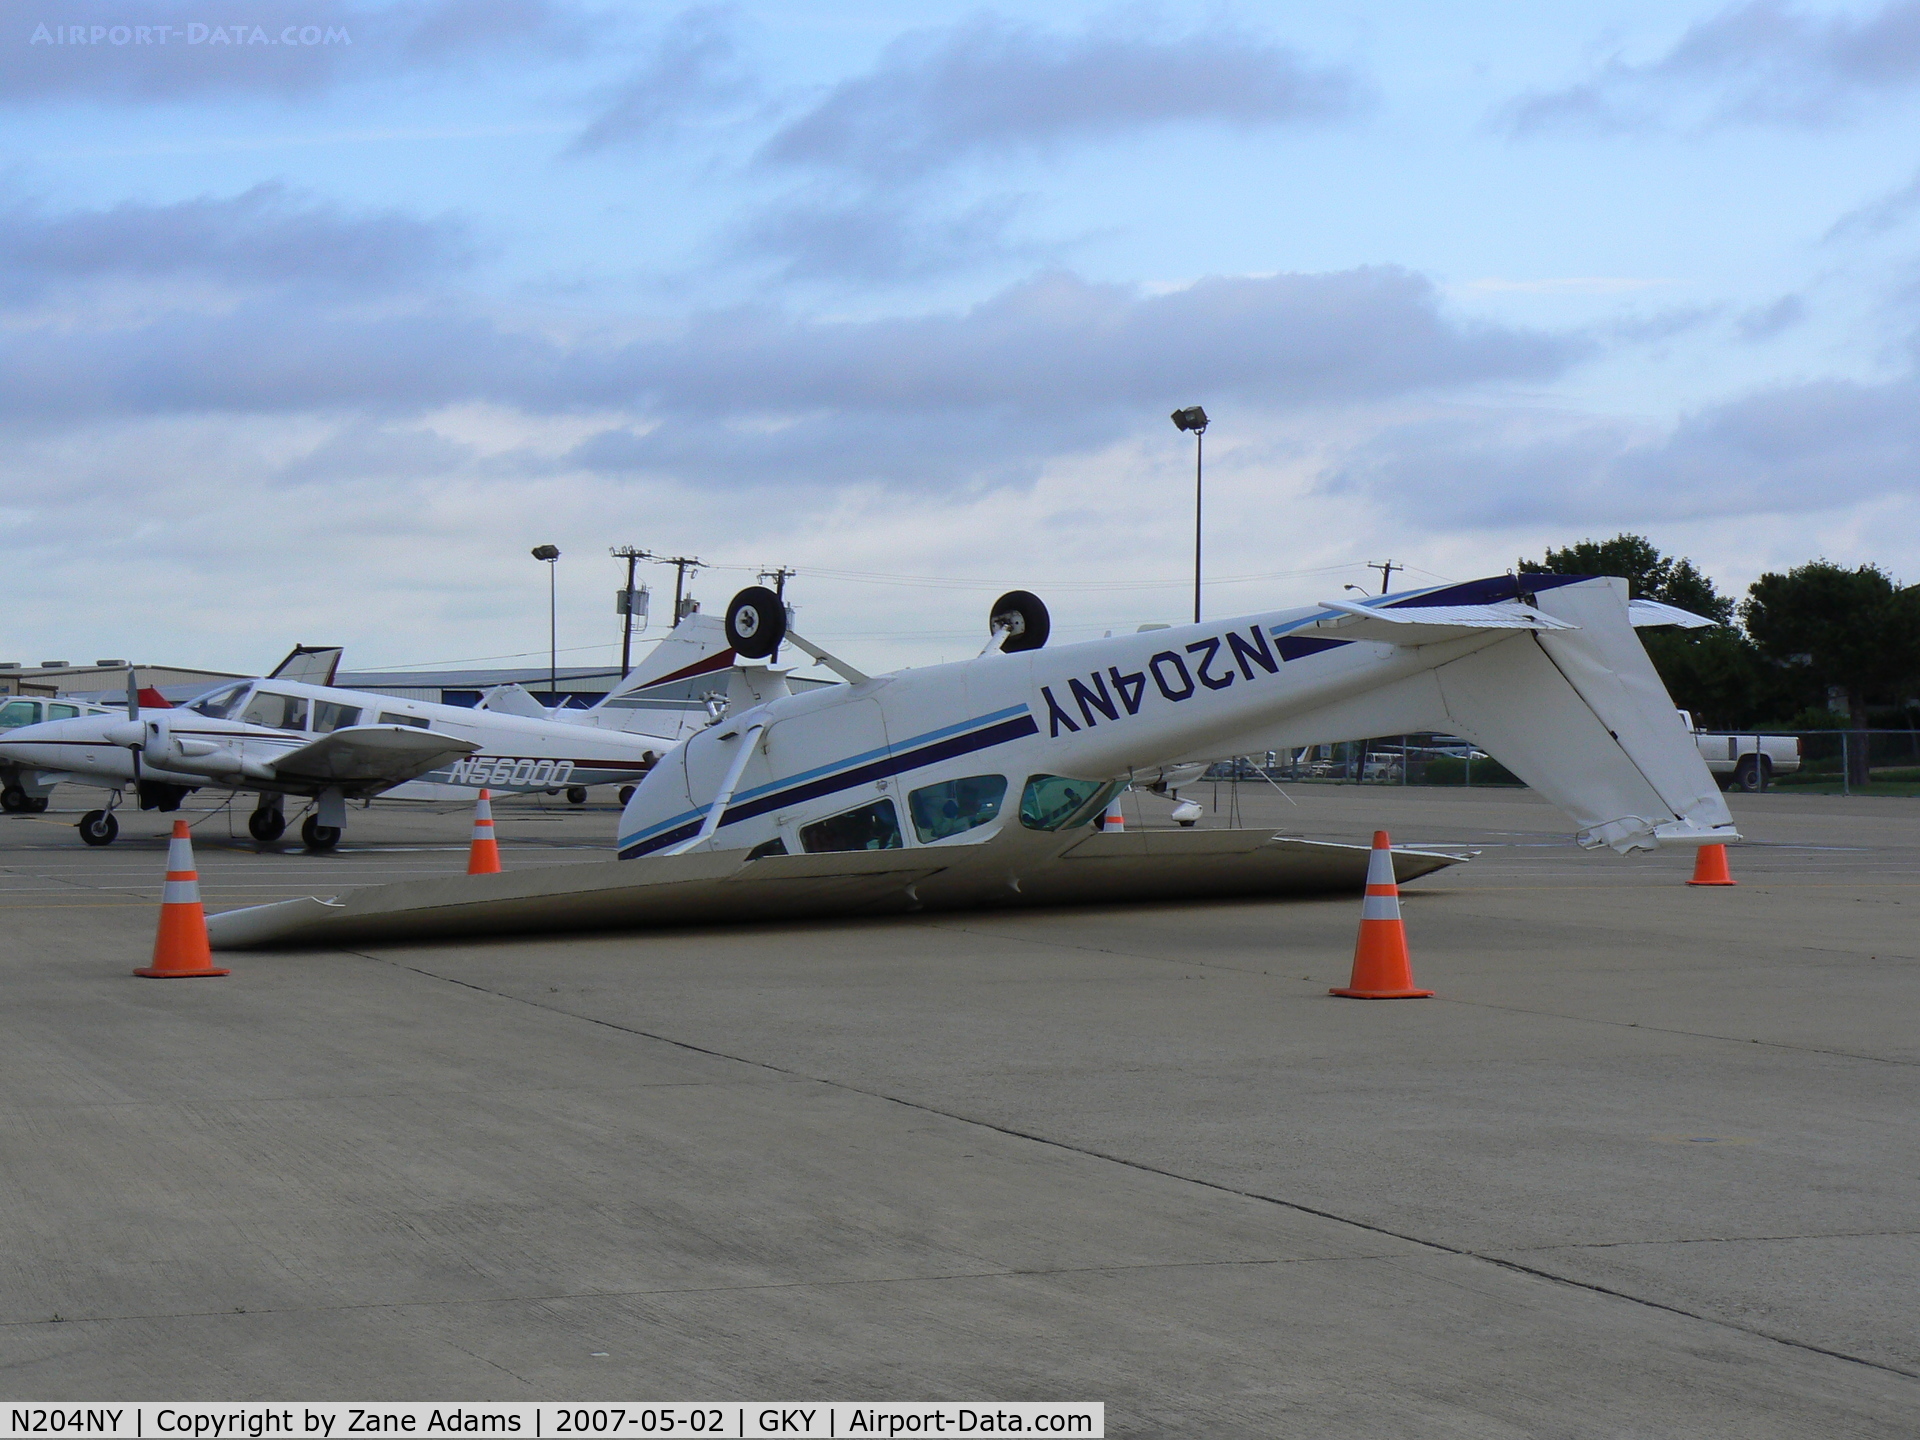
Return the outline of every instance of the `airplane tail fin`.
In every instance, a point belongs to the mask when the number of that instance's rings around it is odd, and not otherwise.
[[[270,672],[268,677],[322,686],[333,686],[344,647],[298,645]]]
[[[696,612],[684,617],[622,681],[588,712],[631,707],[652,698],[678,699],[690,683],[704,681],[709,689],[725,683],[719,679],[737,660],[727,638],[722,619]]]
[[[1589,847],[1609,846],[1622,853],[1663,843],[1711,844],[1739,838],[1726,804],[1630,623],[1625,580],[1593,578],[1538,592],[1534,608],[1572,626],[1520,635],[1439,667],[1434,673],[1453,732],[1484,747],[1515,775],[1585,827],[1578,838]]]

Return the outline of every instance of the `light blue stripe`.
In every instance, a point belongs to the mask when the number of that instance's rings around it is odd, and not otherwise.
[[[887,747],[862,753],[807,771],[781,778],[750,790],[738,792],[731,798],[730,805],[753,799],[775,790],[799,784],[882,757],[894,749],[903,750],[1030,712],[1030,706],[1022,703],[1003,710],[931,731]],[[617,840],[617,848],[623,849],[663,831],[704,816],[711,807],[710,803]]]

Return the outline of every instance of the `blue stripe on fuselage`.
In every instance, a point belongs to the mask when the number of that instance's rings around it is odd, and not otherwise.
[[[722,818],[721,826],[736,823],[786,806],[906,772],[1039,732],[1025,703],[957,724],[932,730],[903,742],[898,751],[871,750],[740,793]],[[619,858],[636,858],[695,835],[711,804],[669,818],[620,842]]]

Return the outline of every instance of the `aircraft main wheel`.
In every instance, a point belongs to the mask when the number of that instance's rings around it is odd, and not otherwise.
[[[773,591],[763,586],[751,586],[737,593],[729,603],[724,624],[729,645],[742,657],[758,659],[772,655],[784,638],[787,625],[784,604]]]
[[[6,785],[0,792],[0,809],[10,813],[22,813],[31,809],[31,801],[19,785]]]
[[[105,810],[94,810],[83,816],[77,827],[82,838],[88,845],[98,847],[111,844],[117,836],[119,828],[115,817]]]
[[[280,838],[285,831],[286,823],[284,813],[278,809],[258,809],[250,813],[248,824],[249,832],[258,842],[269,843]]]
[[[1007,629],[1008,633],[1001,646],[1002,653],[1014,653],[1041,649],[1050,635],[1050,617],[1046,605],[1031,592],[1016,590],[1006,593],[993,603],[989,613],[990,631],[997,628]]]
[[[619,801],[623,807],[630,801],[637,787],[630,785],[620,787],[618,794]]]
[[[342,828],[319,824],[316,815],[309,815],[302,825],[301,836],[306,849],[317,852],[323,852],[335,848],[342,836]]]
[[[566,789],[566,797],[569,803],[577,805],[586,803],[589,794],[585,787],[573,786]]]
[[[29,798],[26,808],[29,813],[45,813],[50,807],[51,797],[41,797],[39,798]]]

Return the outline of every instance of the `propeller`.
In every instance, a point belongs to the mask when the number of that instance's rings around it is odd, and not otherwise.
[[[133,668],[129,667],[127,679],[126,704],[129,724],[138,731],[138,736],[128,747],[132,756],[132,777],[136,792],[141,783],[145,733],[141,717],[137,674]]]

